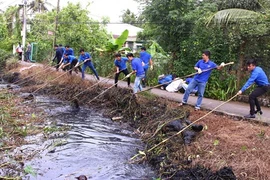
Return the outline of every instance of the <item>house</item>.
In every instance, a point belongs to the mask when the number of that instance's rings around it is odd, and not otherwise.
[[[125,44],[125,47],[129,47],[134,53],[136,51],[142,46],[142,42],[138,42],[137,39],[137,33],[143,31],[143,29],[129,24],[121,23],[110,23],[106,25],[106,27],[107,31],[112,34],[114,38],[115,38],[119,37],[122,33],[123,31],[127,29],[129,32],[129,34],[127,40]]]

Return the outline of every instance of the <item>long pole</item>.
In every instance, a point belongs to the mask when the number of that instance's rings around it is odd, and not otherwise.
[[[23,28],[22,32],[23,30],[22,41],[22,49],[23,47],[22,56],[22,61],[24,61],[25,49],[26,35],[26,8],[27,0],[24,0],[23,15]]]

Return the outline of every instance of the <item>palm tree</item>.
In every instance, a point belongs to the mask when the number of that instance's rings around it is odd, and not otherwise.
[[[23,6],[10,6],[4,13],[5,19],[6,17],[7,26],[9,34],[9,36],[16,35],[14,36],[19,36],[16,38],[20,38],[21,29],[22,23],[22,12]]]
[[[53,5],[49,3],[45,0],[46,1],[42,0],[35,0],[31,1],[27,6],[29,11],[30,10],[33,12],[31,13],[40,12],[44,12],[48,11],[47,5],[49,6],[53,6]]]
[[[263,9],[262,3],[256,0],[236,1],[238,0],[227,0],[224,2],[223,0],[224,5],[220,7],[220,10],[214,13],[209,17],[207,22],[206,23],[207,26],[213,25],[217,26],[221,26],[220,25],[224,28],[224,32],[226,32],[226,29],[230,27],[234,27],[234,30],[230,29],[234,34],[238,34],[241,37],[239,49],[239,61],[238,63],[240,68],[237,72],[237,86],[239,89],[240,85],[240,82],[242,78],[243,74],[241,70],[244,66],[245,55],[244,54],[248,40],[250,35],[242,34],[241,35],[241,31],[240,24],[244,22],[244,23],[249,24],[249,26],[256,24],[255,21],[256,22],[260,20],[262,16],[265,16],[264,7]],[[249,23],[249,22],[253,22],[255,23]]]

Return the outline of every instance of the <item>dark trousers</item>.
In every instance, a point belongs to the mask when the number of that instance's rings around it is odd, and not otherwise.
[[[127,69],[120,71],[120,72],[115,74],[115,87],[117,87],[118,79],[121,72],[122,72],[126,75],[125,76],[129,74],[128,70]],[[131,77],[127,78],[127,83],[129,87],[130,84],[130,78]]]
[[[19,60],[22,60],[22,52],[18,52],[19,58]]]
[[[70,67],[71,68],[69,69],[73,69],[78,62],[78,60],[76,59],[74,59],[71,64]],[[82,71],[82,70],[80,66],[78,66],[78,67],[74,69],[77,74],[77,70],[78,68],[81,73]],[[70,74],[72,74],[72,70],[70,72]]]
[[[142,80],[142,84],[143,88],[146,86],[147,80],[146,78],[148,70],[148,66],[147,68],[144,68],[145,76]]]
[[[59,64],[61,60],[61,56],[60,58],[56,58],[57,62],[56,60],[57,65],[55,66],[56,68],[56,70],[58,70],[60,65],[61,64]]]
[[[74,59],[71,64],[63,69],[64,71],[69,70],[69,73],[72,74],[72,69],[74,68],[78,61],[77,59]],[[82,70],[80,66],[76,67],[78,68],[81,73],[82,71]],[[76,72],[76,69],[75,70]]]
[[[27,51],[26,53],[26,57],[25,61],[30,61],[30,53],[32,53]]]
[[[261,111],[261,108],[257,98],[258,97],[262,95],[267,92],[270,87],[270,86],[259,86],[255,88],[253,92],[249,95],[250,113],[252,115],[256,114],[255,113],[255,105],[257,110],[257,111]]]

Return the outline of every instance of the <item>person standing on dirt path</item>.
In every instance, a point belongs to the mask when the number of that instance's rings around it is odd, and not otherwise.
[[[17,52],[19,56],[19,60],[22,60],[22,49],[23,51],[21,43],[19,42],[17,47],[16,48],[16,52]]]
[[[198,88],[198,96],[197,101],[195,106],[195,110],[200,110],[201,105],[205,90],[207,82],[210,76],[213,69],[221,69],[225,65],[223,61],[220,65],[221,66],[217,66],[214,62],[210,60],[210,51],[206,50],[202,52],[202,59],[201,59],[196,63],[194,68],[197,72],[197,73],[192,80],[188,85],[187,89],[185,91],[182,101],[179,105],[180,106],[187,104],[187,103],[189,96],[193,90],[197,85]]]
[[[125,75],[126,77],[129,73],[129,72],[127,68],[126,63],[128,60],[129,59],[125,57],[121,57],[121,54],[120,53],[116,53],[115,56],[114,64],[116,68],[115,81],[115,87],[117,87],[118,79],[121,72],[123,72]],[[127,84],[129,88],[130,86],[130,77],[127,78]]]
[[[131,74],[135,74],[136,72],[136,77],[134,83],[134,87],[133,91],[135,95],[138,91],[139,90],[141,91],[142,90],[141,81],[145,76],[144,68],[143,68],[141,59],[137,58],[134,58],[134,55],[132,53],[128,53],[126,56],[131,63],[132,71],[129,75],[128,75],[125,77],[129,78]]]
[[[55,66],[57,71],[58,71],[60,64],[61,59],[63,55],[62,53],[62,49],[57,45],[55,45],[54,48],[56,52],[55,51],[55,55],[52,61],[54,62],[56,58],[57,59],[56,64],[57,62],[56,66]]]
[[[30,62],[30,58],[32,47],[30,43],[31,42],[28,42],[26,52],[26,61],[29,62]]]
[[[59,68],[63,69],[64,71],[69,70],[70,70],[69,73],[72,74],[72,70],[70,69],[73,69],[75,66],[75,69],[74,69],[77,74],[77,70],[76,68],[80,69],[78,70],[82,72],[82,70],[79,65],[79,67],[76,67],[76,65],[78,62],[77,58],[75,56],[69,55],[66,53],[65,55],[64,53],[63,61]]]
[[[248,115],[244,116],[246,118],[255,118],[255,114],[259,113],[262,114],[261,108],[257,98],[258,97],[266,93],[270,88],[270,86],[267,75],[265,73],[262,68],[257,66],[256,64],[257,64],[255,60],[252,59],[247,61],[247,69],[250,73],[250,77],[241,89],[237,94],[238,95],[242,94],[246,89],[254,83],[258,86],[253,90],[249,96],[250,112]],[[255,110],[255,105],[256,107],[257,110]]]
[[[147,52],[146,53],[146,49],[145,47],[141,47],[140,58],[143,63],[143,67],[145,72],[145,76],[142,80],[142,86],[144,87],[146,86],[147,74],[147,72],[150,64],[150,70],[153,70],[153,63],[151,55]]]
[[[80,67],[79,64],[81,64],[83,61],[82,72],[81,70],[82,74],[82,79],[86,78],[85,77],[85,74],[84,74],[87,67],[89,67],[95,75],[98,81],[100,79],[96,70],[92,62],[92,59],[90,53],[87,52],[86,53],[82,47],[80,50],[80,55],[79,60],[76,65],[75,67]]]

